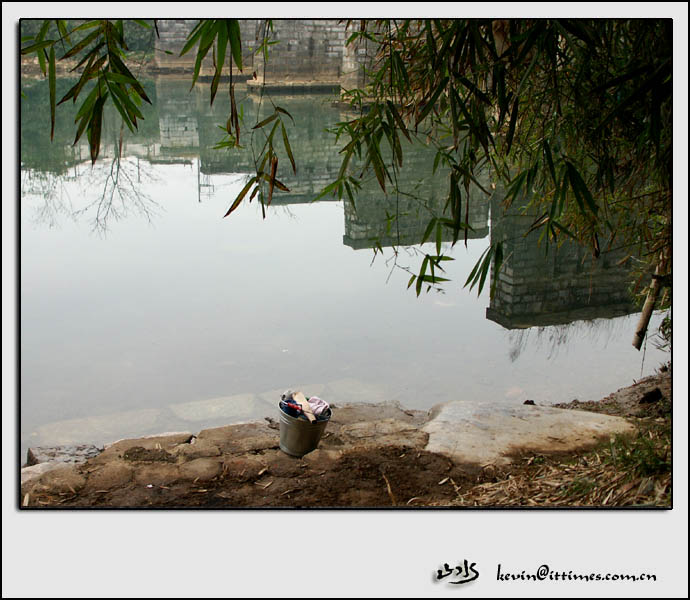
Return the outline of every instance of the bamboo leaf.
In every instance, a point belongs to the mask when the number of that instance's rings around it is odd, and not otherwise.
[[[94,31],[89,34],[74,46],[62,56],[60,60],[63,60],[71,57],[83,50],[87,45],[93,41],[102,34],[102,30],[99,28],[98,30]]]
[[[199,40],[201,36],[204,31],[203,27],[204,25],[203,21],[200,20],[194,28],[189,34],[187,38],[187,41],[184,45],[180,53],[180,57],[186,54]]]
[[[239,206],[243,199],[246,195],[253,184],[257,182],[257,177],[255,176],[248,181],[238,195],[229,209],[224,216],[225,218],[229,215]],[[258,190],[258,184],[257,187]]]
[[[146,94],[143,87],[117,55],[113,54],[109,54],[110,65],[115,68],[117,73],[125,75],[130,78],[132,82],[131,84],[133,88],[141,98],[152,105],[151,101]]]
[[[421,241],[420,244],[424,244],[429,239],[434,228],[437,222],[437,218],[433,217],[429,222],[426,228]]]
[[[292,120],[293,124],[295,123],[294,119],[290,113],[286,110],[283,108],[279,106],[276,106],[275,109],[276,111],[286,115]]]
[[[135,127],[131,121],[129,116],[116,95],[112,89],[117,86],[106,83],[111,93],[111,97],[113,104],[121,115],[123,121],[128,127],[132,133],[135,133]]]
[[[228,37],[230,42],[232,55],[235,63],[240,71],[243,69],[242,60],[241,37],[239,21],[235,19],[230,19],[227,23],[227,27]]]
[[[285,149],[293,169],[293,173],[296,174],[296,166],[293,154],[290,145],[287,133],[285,127],[281,121],[281,126],[283,142]]]
[[[566,164],[571,185],[575,194],[578,204],[582,212],[584,213],[583,199],[591,212],[596,215],[598,211],[598,207],[593,198],[580,174],[572,163],[566,160]]]
[[[416,120],[416,125],[422,122],[433,108],[436,102],[445,89],[446,86],[449,80],[449,76],[445,76],[441,81],[420,113]]]
[[[278,157],[274,155],[271,161],[271,171],[269,179],[269,191],[268,196],[267,205],[270,205],[272,200],[273,190],[276,183],[276,178],[275,178],[277,170],[278,162]]]
[[[252,129],[257,129],[262,127],[271,122],[278,117],[278,115],[275,111],[274,113],[265,119],[255,125]]]
[[[549,143],[547,139],[544,139],[543,144],[544,153],[546,160],[554,185],[558,186],[557,185],[557,179],[554,165],[551,151]]]
[[[103,106],[109,94],[105,93],[96,100],[88,128],[89,130],[89,143],[92,166],[97,159],[100,151],[100,144],[102,125]]]
[[[50,138],[52,142],[54,136],[55,122],[56,98],[56,75],[55,52],[54,46],[51,46],[49,54],[49,92],[50,102],[51,124],[51,131]]]
[[[408,141],[412,141],[406,126],[398,112],[394,104],[389,100],[385,101],[393,117],[399,128],[408,140]]]
[[[25,47],[21,49],[21,54],[24,55],[30,54],[38,50],[54,45],[55,41],[51,39],[35,43]]]

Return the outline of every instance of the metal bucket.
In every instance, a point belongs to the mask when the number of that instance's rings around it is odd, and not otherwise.
[[[286,414],[283,410],[279,409],[280,415],[280,449],[284,452],[292,456],[300,457],[316,449],[324,431],[328,423],[329,419],[321,420],[312,423],[307,420],[296,418]]]

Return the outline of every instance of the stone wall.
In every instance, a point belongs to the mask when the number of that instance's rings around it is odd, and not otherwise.
[[[247,78],[252,78],[255,72],[257,82],[278,83],[302,82],[325,83],[342,83],[350,86],[363,84],[363,67],[374,54],[370,41],[346,47],[346,41],[351,32],[345,20],[333,19],[312,19],[274,20],[270,40],[277,43],[270,46],[268,62],[264,63],[263,54],[254,52],[263,36],[264,21],[256,19],[240,20],[243,54],[243,75]],[[158,20],[158,29],[160,34],[155,55],[155,67],[162,72],[175,72],[192,71],[197,50],[193,49],[183,56],[179,56],[189,34],[198,21],[187,19]],[[214,71],[210,51],[202,64],[202,76],[209,76]],[[233,75],[239,75],[238,71],[233,71]]]
[[[534,214],[523,215],[516,208],[503,213],[499,197],[492,200],[492,217],[491,242],[503,241],[503,254],[507,258],[499,274],[494,296],[486,313],[486,317],[509,329],[562,324],[577,320],[614,317],[632,313],[636,310],[629,292],[629,270],[616,264],[625,256],[621,251],[604,252],[595,260],[587,249],[573,242],[565,242],[561,247],[551,244],[547,255],[544,244],[537,243],[541,230],[524,235],[536,218]],[[491,281],[495,280],[496,274],[492,266]]]
[[[198,19],[163,19],[156,21],[160,38],[156,41],[155,60],[155,67],[162,72],[179,72],[192,71],[195,65],[197,45],[183,56],[179,56],[189,34],[198,22]],[[243,45],[243,71],[251,74],[253,67],[253,43],[258,34],[259,20],[240,20],[240,28]],[[202,64],[201,76],[210,76],[214,71],[212,54],[210,50]],[[232,75],[240,73],[235,68]],[[224,74],[228,73],[227,67],[223,70]]]

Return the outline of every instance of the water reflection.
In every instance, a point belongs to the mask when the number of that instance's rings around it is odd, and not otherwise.
[[[492,218],[491,237],[492,244],[502,240],[506,259],[495,286],[495,293],[486,312],[487,318],[510,330],[557,325],[600,318],[610,318],[630,314],[639,310],[633,302],[629,291],[630,273],[628,268],[619,264],[626,254],[623,249],[604,250],[596,259],[582,246],[567,239],[560,247],[552,243],[548,249],[538,242],[540,230],[525,235],[537,215],[515,208],[504,210],[497,194],[491,201]],[[497,277],[492,268],[492,281]]]
[[[398,400],[405,406],[425,409],[463,394],[516,401],[528,397],[546,400],[599,397],[639,376],[639,366],[628,356],[630,319],[598,319],[632,312],[622,272],[613,257],[602,257],[595,271],[580,250],[562,248],[548,255],[521,236],[525,226],[519,215],[504,214],[477,194],[471,202],[467,250],[461,241],[450,251],[450,230],[444,232],[443,245],[456,258],[446,297],[405,293],[406,273],[389,285],[380,264],[368,269],[371,248],[404,248],[414,256],[430,218],[444,213],[445,176],[429,177],[434,158],[422,146],[411,149],[400,172],[401,194],[384,195],[375,181],[366,182],[354,205],[327,197],[314,206],[306,206],[339,171],[339,148],[325,129],[345,116],[324,96],[275,98],[296,120],[288,127],[298,175],[287,169],[282,179],[291,192],[274,195],[270,217],[262,223],[257,206],[243,207],[225,221],[221,217],[254,167],[249,134],[242,152],[212,150],[223,134],[217,127],[227,119],[227,100],[219,95],[211,108],[207,85],[189,91],[189,83],[160,79],[144,83],[149,96],[155,97],[136,136],[121,131],[116,114],[106,114],[102,156],[92,169],[85,141],[73,146],[73,116],[59,110],[54,143],[48,142],[49,117],[37,110],[46,98],[29,88],[21,119],[22,277],[22,431],[29,443],[47,444],[70,437],[76,441],[209,425],[213,410],[227,419],[268,414],[281,387],[307,381],[306,389],[336,402]],[[465,277],[488,243],[488,236],[505,241],[509,258],[493,301],[461,290]],[[253,95],[237,92],[246,131],[273,107]],[[584,381],[572,369],[573,355],[590,376]],[[83,230],[109,235],[88,236]],[[647,365],[657,366],[648,352]]]
[[[108,223],[134,213],[151,221],[162,207],[145,191],[162,180],[157,165],[187,165],[196,172],[198,201],[213,196],[221,176],[253,173],[254,165],[250,143],[241,150],[213,150],[221,135],[218,125],[228,112],[227,102],[219,99],[210,107],[207,86],[199,85],[190,92],[186,80],[160,78],[146,85],[155,87],[156,101],[145,116],[150,125],[133,138],[123,131],[114,113],[106,116],[104,130],[111,143],[105,144],[99,161],[91,168],[85,141],[73,147],[68,140],[73,130],[63,125],[57,127],[56,141],[47,146],[57,150],[45,158],[45,141],[31,121],[35,110],[30,104],[22,109],[22,197],[41,198],[43,203],[36,208],[36,221],[52,226],[63,216],[75,219],[86,216],[97,231],[106,232]],[[500,194],[494,193],[490,203],[476,186],[471,192],[468,239],[485,239],[489,234],[489,207],[492,219],[491,242],[503,241],[506,261],[496,283],[496,290],[485,316],[509,330],[625,315],[636,311],[628,292],[628,271],[617,264],[624,255],[621,251],[604,252],[597,261],[589,260],[583,247],[568,242],[545,253],[544,247],[535,242],[539,232],[523,236],[535,217],[518,209],[502,210]],[[431,177],[434,152],[420,143],[406,148],[405,166],[398,175],[398,192],[383,194],[373,178],[365,182],[354,203],[344,201],[344,245],[357,249],[419,245],[430,218],[444,216],[448,182],[442,171]],[[276,194],[272,203],[283,206],[313,201],[324,186],[336,178],[340,166],[339,147],[326,129],[344,116],[331,106],[332,98],[325,96],[280,97],[295,119],[290,135],[294,155],[298,158],[298,172],[286,171],[281,177],[291,192]],[[237,93],[244,118],[244,130],[274,109],[258,95]],[[444,228],[442,242],[452,241],[452,230]],[[76,205],[68,190],[76,188],[80,203]],[[24,85],[30,88],[45,86],[42,82]],[[33,92],[28,97],[39,103],[39,95]],[[321,202],[335,199],[328,195]]]

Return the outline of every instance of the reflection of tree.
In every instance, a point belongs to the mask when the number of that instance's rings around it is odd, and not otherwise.
[[[154,175],[153,171],[142,167],[142,163],[139,158],[122,158],[118,154],[110,160],[110,165],[106,162],[98,163],[82,175],[86,187],[103,188],[100,196],[81,209],[75,212],[75,216],[95,211],[93,222],[93,229],[103,234],[107,233],[108,223],[113,220],[120,220],[133,211],[144,217],[150,222],[155,215],[159,204],[152,199],[149,195],[142,191],[143,184],[156,182],[160,179]]]
[[[605,338],[605,346],[612,339],[616,337],[616,330],[627,331],[629,326],[626,319],[592,319],[550,326],[513,330],[509,331],[508,338],[510,344],[509,357],[511,362],[515,362],[530,344],[536,349],[546,348],[548,352],[548,359],[555,358],[562,347],[567,347],[568,343],[572,341],[574,337],[586,338],[593,343],[598,339]]]
[[[56,226],[60,217],[66,217],[74,219],[74,212],[66,185],[66,176],[55,174],[57,173],[21,169],[21,184],[22,198],[32,196],[43,198],[43,203],[36,210],[35,222],[46,225],[51,228]]]
[[[160,180],[154,173],[149,164],[136,157],[120,157],[117,153],[112,159],[97,161],[93,168],[89,163],[73,166],[73,174],[58,175],[54,173],[29,170],[22,170],[21,194],[23,200],[32,197],[42,200],[36,208],[35,221],[53,227],[57,225],[60,217],[67,217],[73,220],[83,218],[92,221],[92,229],[102,234],[106,233],[110,222],[124,218],[133,213],[143,216],[150,222],[156,215],[159,204],[141,189],[146,185],[154,183]],[[75,207],[72,197],[87,199],[87,203],[80,207]],[[92,200],[94,190],[99,190],[98,196]]]

